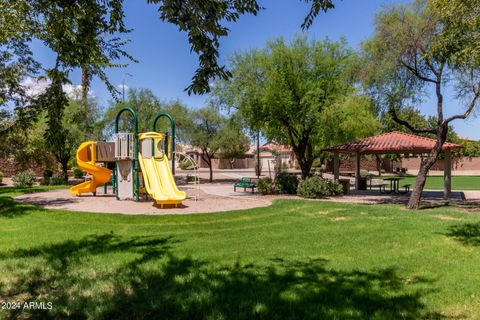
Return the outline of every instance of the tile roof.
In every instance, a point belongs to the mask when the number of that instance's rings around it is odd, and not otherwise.
[[[337,145],[323,150],[325,151],[347,153],[357,152],[364,153],[426,153],[431,151],[435,144],[436,140],[424,137],[397,131],[390,132],[370,137],[360,140],[345,144]],[[442,150],[450,149],[453,150],[460,150],[462,146],[447,142],[443,145]]]
[[[270,142],[265,144],[260,147],[260,150],[265,151],[273,151],[281,153],[287,153],[292,152],[292,148],[288,146],[278,144],[274,142]]]

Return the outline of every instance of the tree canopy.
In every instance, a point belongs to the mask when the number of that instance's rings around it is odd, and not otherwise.
[[[334,42],[327,39],[323,41],[310,41],[303,37],[297,37],[289,44],[280,38],[268,43],[266,48],[237,54],[231,59],[233,79],[218,84],[215,94],[223,105],[236,111],[239,117],[245,120],[250,128],[261,129],[268,140],[291,146],[297,158],[304,178],[309,174],[314,158],[322,148],[337,142],[344,142],[348,139],[361,137],[375,132],[377,127],[368,98],[356,95],[353,77],[356,55],[344,42]]]
[[[224,127],[226,119],[215,106],[210,105],[205,107],[197,109],[192,113],[193,121],[193,126],[190,132],[190,141],[193,146],[200,148],[202,153],[201,156],[202,160],[208,165],[210,172],[209,181],[213,182],[213,164],[212,160],[222,146],[222,128]]]
[[[131,107],[137,114],[138,124],[140,132],[147,132],[152,130],[153,121],[156,116],[163,112],[170,114],[174,118],[176,125],[176,135],[177,141],[185,143],[189,138],[189,129],[192,125],[192,121],[189,108],[183,104],[178,100],[167,102],[161,101],[150,89],[143,88],[139,89],[129,89],[125,102],[117,101],[111,101],[109,108],[106,110],[102,120],[103,133],[105,138],[110,138],[114,133],[115,118],[118,112],[125,107]],[[120,129],[132,132],[133,128],[129,127],[131,118],[127,117],[124,122],[122,118],[120,124]],[[157,123],[157,131],[165,131],[169,129],[169,125],[166,121]]]
[[[455,120],[467,118],[479,104],[480,96],[480,75],[479,71],[480,61],[478,52],[480,16],[478,11],[479,1],[421,0],[410,6],[396,6],[390,7],[377,14],[375,35],[364,44],[366,79],[370,92],[380,104],[386,108],[396,122],[417,133],[430,133],[436,138],[436,144],[428,156],[423,159],[408,206],[412,209],[418,208],[427,173],[439,156],[443,145],[447,139],[450,123]],[[428,124],[420,126],[400,117],[397,111],[409,104],[416,105],[421,104],[428,95],[428,89],[434,89],[437,106],[437,115]],[[445,88],[449,86],[455,88],[457,101],[464,101],[464,112],[456,114],[448,110],[444,100]]]

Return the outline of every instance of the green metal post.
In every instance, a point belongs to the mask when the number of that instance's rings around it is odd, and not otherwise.
[[[168,155],[168,150],[169,146],[168,144],[169,132],[167,132],[169,131],[165,132],[164,141],[164,149],[165,155],[169,156]]]
[[[119,128],[119,120],[122,113],[128,112],[132,115],[133,119],[134,127],[134,136],[133,140],[134,146],[133,171],[134,175],[132,183],[133,183],[134,190],[136,201],[139,201],[139,188],[138,165],[138,122],[136,112],[132,109],[127,107],[120,110],[117,114],[115,122],[115,132],[117,135]],[[118,176],[117,174],[115,180],[116,188],[116,197],[118,200]],[[117,172],[117,164],[115,169]]]
[[[173,154],[175,150],[175,123],[173,117],[167,113],[160,113],[155,119],[153,123],[152,131],[157,132],[156,128],[157,122],[160,118],[165,117],[167,117],[169,120],[171,128],[172,142],[172,147],[171,145],[172,151],[172,174],[175,175],[175,158]],[[165,138],[165,147],[169,146],[168,145],[168,136],[166,133]],[[166,148],[165,150],[165,154],[168,154]]]
[[[104,194],[107,194],[107,188],[108,182],[104,184]],[[107,164],[108,163],[104,162],[104,167],[108,169]]]

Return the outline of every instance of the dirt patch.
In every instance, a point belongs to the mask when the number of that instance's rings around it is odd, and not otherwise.
[[[460,221],[463,219],[459,218],[458,218],[446,215],[441,214],[437,214],[436,216],[435,214],[435,217],[442,220],[455,221]]]
[[[448,309],[441,311],[441,315],[447,318],[448,319],[466,319],[468,318],[462,309]]]
[[[178,214],[207,213],[241,210],[259,207],[265,207],[271,205],[271,201],[257,197],[243,198],[239,197],[237,198],[216,196],[200,191],[200,198],[196,202],[194,198],[195,190],[191,188],[180,188],[187,192],[188,197],[183,203],[181,207],[177,208],[168,208],[162,209],[155,206],[153,200],[142,200],[138,202],[128,200],[118,201],[112,193],[104,195],[101,187],[97,191],[97,196],[85,195],[77,197],[71,195],[69,189],[56,190],[47,192],[27,194],[17,197],[16,200],[22,203],[37,205],[49,209],[59,209],[63,210],[102,213],[117,213],[131,215],[145,214],[152,215]]]
[[[344,210],[339,208],[340,209],[322,210],[314,212],[307,212],[302,215],[309,217],[320,216],[322,216],[327,215],[333,213]]]
[[[344,217],[333,217],[335,218],[331,218],[330,221],[334,222],[339,221],[344,221],[347,219]]]
[[[308,212],[302,214],[307,217],[311,217],[322,216],[327,215],[333,212],[334,211],[323,210],[325,211]]]

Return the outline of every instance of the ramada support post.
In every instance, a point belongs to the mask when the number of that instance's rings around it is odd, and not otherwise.
[[[445,201],[450,199],[451,189],[451,150],[449,149],[445,149],[444,170],[444,197]]]
[[[355,174],[355,190],[359,190],[360,171],[360,152],[356,152],[356,157]]]
[[[333,170],[334,180],[337,181],[339,180],[339,169],[340,165],[339,158],[339,153],[337,150],[335,153],[334,151],[334,155]]]

